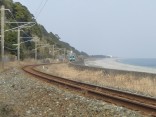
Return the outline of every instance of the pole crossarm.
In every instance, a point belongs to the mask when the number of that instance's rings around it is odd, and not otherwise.
[[[8,47],[5,46],[5,48],[9,49],[10,50],[17,50],[17,47],[16,49],[12,49]]]
[[[57,50],[64,50],[66,48],[54,48]]]
[[[21,42],[20,44],[33,41],[34,40],[29,40],[27,41]]]
[[[54,48],[54,50],[52,51],[56,52],[67,49],[65,48]]]
[[[31,24],[36,22],[4,22],[10,24],[14,23],[15,25],[15,23],[18,24]]]
[[[54,54],[55,53],[62,50],[63,49],[56,49],[58,50],[54,50]]]
[[[29,38],[30,39],[34,37],[20,37],[21,39],[24,38]]]
[[[34,49],[32,50],[35,50],[42,47],[47,47],[47,45],[42,45],[44,46],[37,47]]]
[[[49,51],[52,51],[53,57],[55,53],[59,51],[64,51],[64,55],[65,54],[66,48],[55,48],[55,43],[54,45],[50,45],[48,46],[52,46],[52,50],[49,49]]]
[[[10,12],[10,13],[12,12],[8,9],[5,9],[5,7],[3,4],[0,9],[1,13],[0,12],[1,18],[0,17],[1,21],[1,32],[0,30],[1,34],[0,33],[1,41],[1,55],[2,67],[3,70],[4,66],[4,47],[5,49],[4,44],[5,39],[4,41],[5,32],[10,31],[18,30],[17,41],[18,44],[13,44],[16,45],[17,45],[17,54],[18,52],[17,58],[19,62],[20,60],[20,44],[30,41],[31,41],[33,40],[29,40],[24,42],[20,42],[20,37],[21,39],[20,35],[20,31],[22,28],[26,28],[34,26],[36,23],[37,22],[15,22],[17,21],[13,22],[5,21],[5,12],[6,10]],[[16,27],[9,29],[5,30],[5,24],[17,24],[17,27]],[[19,24],[21,25],[18,25]]]
[[[29,41],[25,41],[18,43],[20,44],[33,41],[35,40],[27,40]],[[17,44],[12,44],[15,45],[19,45]]]
[[[4,9],[4,11],[8,11],[11,12],[10,9]],[[3,10],[1,9],[0,9],[1,12]]]
[[[20,26],[15,27],[11,29],[5,30],[5,32],[12,31],[10,30],[15,30],[19,28],[21,29],[26,27],[28,25],[33,23],[29,23],[29,22],[26,24],[24,24]],[[28,27],[30,27],[34,26],[36,23],[34,21],[35,24],[31,26]]]
[[[49,46],[49,44],[35,44],[38,46]]]

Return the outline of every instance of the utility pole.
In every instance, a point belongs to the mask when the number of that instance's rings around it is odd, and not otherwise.
[[[64,48],[64,62],[66,59],[66,48]]]
[[[17,39],[18,37],[17,48],[18,48],[17,53],[17,60],[20,61],[20,28],[18,28],[18,35]]]
[[[20,36],[21,32],[21,28],[23,28],[19,26],[17,32],[17,45],[16,43],[17,47],[17,60],[20,61],[20,46],[21,42],[20,39],[23,38],[27,38],[27,37],[22,37]],[[22,43],[28,42],[29,41],[26,41]],[[31,37],[28,37],[28,39],[29,38]]]
[[[26,25],[32,24],[34,25],[37,23],[33,22],[5,22],[5,10],[8,10],[10,13],[10,10],[9,9],[5,9],[5,7],[6,6],[2,5],[0,11],[1,9],[1,36],[0,34],[1,38],[1,55],[2,67],[3,70],[4,66],[4,32],[10,31],[18,28],[18,45],[17,43],[18,47],[17,55],[18,53],[17,58],[19,62],[20,60],[20,43],[21,45],[20,40],[20,29],[26,27],[26,26],[29,27],[31,27]],[[7,30],[4,31],[5,25],[5,23],[17,23],[15,24],[20,23],[24,25],[22,25],[17,27]]]
[[[52,50],[53,48],[52,52],[53,60],[54,58],[54,45],[52,45]]]
[[[33,35],[33,40],[35,44],[35,50],[34,48],[35,52],[35,60],[37,60],[37,47],[39,39],[38,37],[34,36]]]
[[[35,40],[35,60],[37,60],[37,42]]]
[[[1,7],[1,57],[2,65],[2,69],[4,69],[4,29],[5,21],[4,23],[5,17],[5,8],[3,4]]]

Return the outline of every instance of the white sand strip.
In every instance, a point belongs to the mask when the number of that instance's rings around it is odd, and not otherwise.
[[[105,59],[90,60],[86,60],[85,63],[86,66],[91,66],[103,68],[114,69],[120,70],[131,71],[145,72],[148,73],[156,73],[156,69],[152,68],[137,66],[133,65],[125,64],[118,62],[117,63],[118,59],[111,58],[107,58]]]

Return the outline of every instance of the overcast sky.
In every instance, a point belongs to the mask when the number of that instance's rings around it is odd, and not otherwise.
[[[156,58],[156,0],[48,0],[43,10],[42,9],[46,0],[13,0],[20,2],[27,7],[30,11],[37,19],[38,23],[44,25],[48,32],[52,32],[60,36],[62,41],[68,42],[69,44],[73,46],[80,51],[84,51],[91,55],[95,54],[110,55],[127,58]]]

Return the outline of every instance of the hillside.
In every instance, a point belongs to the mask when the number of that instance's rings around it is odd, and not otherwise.
[[[5,17],[7,22],[33,22],[37,23],[33,26],[29,25],[29,27],[27,28],[22,28],[20,32],[20,37],[24,37],[25,38],[21,38],[21,42],[25,41],[29,41],[26,43],[21,44],[21,46],[20,50],[21,54],[20,57],[23,59],[30,57],[34,57],[34,53],[33,48],[34,50],[35,46],[34,42],[27,40],[31,40],[34,36],[39,38],[39,43],[46,44],[54,45],[55,43],[55,48],[66,48],[66,50],[71,51],[71,50],[78,55],[83,55],[87,56],[88,55],[84,52],[81,52],[76,49],[69,44],[65,42],[61,41],[60,37],[56,34],[54,34],[51,32],[47,32],[47,31],[44,27],[44,26],[38,23],[37,22],[33,14],[31,13],[30,12],[27,7],[18,2],[13,2],[13,0],[2,0],[4,1],[0,1],[0,6],[3,5],[4,5],[6,9],[10,9],[10,12],[6,11],[5,13]],[[12,45],[17,43],[17,28],[16,30],[10,31],[5,32],[5,54],[12,55],[17,55],[17,47],[18,46]],[[49,48],[42,48],[38,49],[38,58],[51,57],[53,56],[49,53]],[[19,26],[24,24],[10,23],[6,23],[5,26],[5,30],[8,30]]]
[[[111,58],[113,56],[109,55],[91,55],[90,58]]]

